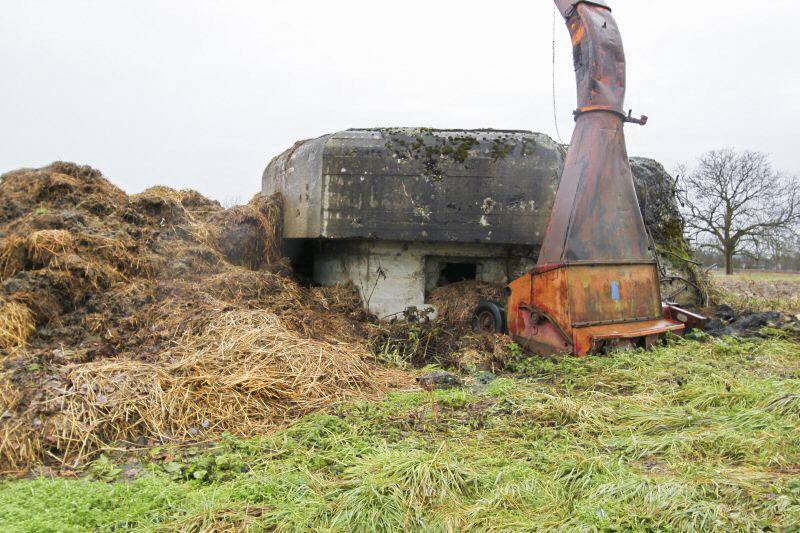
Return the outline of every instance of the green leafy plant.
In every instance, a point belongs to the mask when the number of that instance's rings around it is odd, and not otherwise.
[[[117,479],[123,473],[123,469],[117,466],[103,453],[99,458],[93,461],[89,466],[88,473],[91,478],[105,481],[112,481]]]

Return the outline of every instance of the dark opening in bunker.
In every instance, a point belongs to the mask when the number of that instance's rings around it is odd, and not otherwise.
[[[285,239],[283,242],[283,252],[285,256],[289,258],[291,267],[296,277],[301,284],[306,285],[312,285],[314,273],[314,260],[316,251],[319,245],[315,240],[292,239]]]
[[[437,285],[441,286],[457,282],[476,279],[477,271],[477,263],[444,263]]]

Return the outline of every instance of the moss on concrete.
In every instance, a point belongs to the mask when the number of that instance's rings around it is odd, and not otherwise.
[[[509,132],[486,130],[466,130],[458,132],[425,128],[388,128],[379,130],[387,139],[384,146],[396,159],[403,161],[417,160],[422,163],[425,177],[436,180],[440,180],[446,177],[445,164],[465,165],[470,155],[486,144],[486,153],[496,162],[511,155],[519,144],[526,155],[529,146],[535,146],[536,140],[526,138],[521,143]]]

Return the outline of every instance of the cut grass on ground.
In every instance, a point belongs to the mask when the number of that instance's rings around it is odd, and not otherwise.
[[[96,460],[88,474],[94,479],[10,481],[0,484],[0,529],[11,532],[123,530],[144,531],[530,531],[552,530],[605,531],[631,530],[716,531],[792,530],[800,519],[800,344],[780,339],[743,341],[730,338],[703,342],[678,340],[651,353],[627,352],[608,357],[550,360],[533,357],[512,362],[512,373],[485,385],[456,390],[397,394],[380,403],[357,402],[309,417],[283,432],[247,440],[228,438],[208,448],[156,448],[148,453],[138,479],[127,481],[120,467],[126,458],[113,455]]]

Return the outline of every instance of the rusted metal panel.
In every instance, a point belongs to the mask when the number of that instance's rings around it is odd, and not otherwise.
[[[653,337],[668,331],[682,330],[683,325],[663,318],[658,285],[657,268],[649,261],[630,261],[619,263],[598,262],[582,264],[543,265],[509,285],[512,291],[507,307],[508,321],[512,337],[521,345],[540,354],[570,352],[576,355],[585,355],[599,347],[601,342],[616,339],[633,339],[644,346],[653,344]]]
[[[515,333],[523,345],[544,351],[558,351],[568,344],[558,337],[571,337],[570,350],[577,355],[585,355],[611,344],[640,344],[644,347],[652,346],[659,334],[682,329],[683,325],[662,317],[658,271],[648,246],[648,239],[635,190],[623,132],[624,122],[635,120],[624,114],[625,63],[620,34],[606,2],[582,2],[554,0],[567,21],[573,43],[578,95],[575,129],[537,265],[532,274],[533,304],[509,306],[509,322],[517,324]]]
[[[661,301],[659,295],[659,282],[656,264],[598,264],[594,266],[571,266],[566,269],[568,273],[569,304],[573,326],[609,323],[653,320],[662,317]]]
[[[677,322],[683,323],[687,328],[704,328],[709,321],[708,317],[693,312],[676,306],[673,304],[663,303],[662,307],[664,314],[664,318]]]
[[[512,338],[517,343],[525,349],[537,354],[542,355],[570,354],[573,350],[573,346],[569,339],[564,337],[563,333],[551,322],[545,321],[535,324],[527,319],[527,326],[523,334]]]
[[[536,277],[529,273],[516,280],[510,284],[511,292],[506,308],[514,312],[507,312],[508,317],[513,321],[508,324],[511,337],[523,347],[540,354],[568,353],[572,350],[570,334],[565,332],[561,324],[569,324],[563,314],[566,310],[562,308],[539,307],[535,304],[539,296],[536,291]],[[566,291],[565,283],[565,277],[560,270],[556,269],[542,274],[546,278],[556,282],[542,284],[546,289],[550,289],[561,280],[562,290]],[[549,300],[545,303],[562,301],[561,300]]]
[[[518,337],[525,334],[527,327],[521,308],[530,307],[532,300],[532,275],[528,273],[509,283],[510,294],[506,305],[507,317],[507,326],[512,337]]]
[[[566,268],[560,268],[535,271],[533,277],[533,306],[543,311],[556,322],[560,329],[570,336],[571,324],[568,294],[568,278]]]
[[[555,0],[556,5],[564,18],[568,18],[578,4],[583,3],[593,4],[611,10],[606,1],[600,0]]]
[[[574,329],[574,355],[584,356],[590,353],[594,353],[602,348],[602,343],[620,339],[633,340],[645,347],[648,342],[652,345],[652,336],[661,335],[668,332],[680,332],[685,325],[666,319],[658,319],[643,322],[596,326]]]

